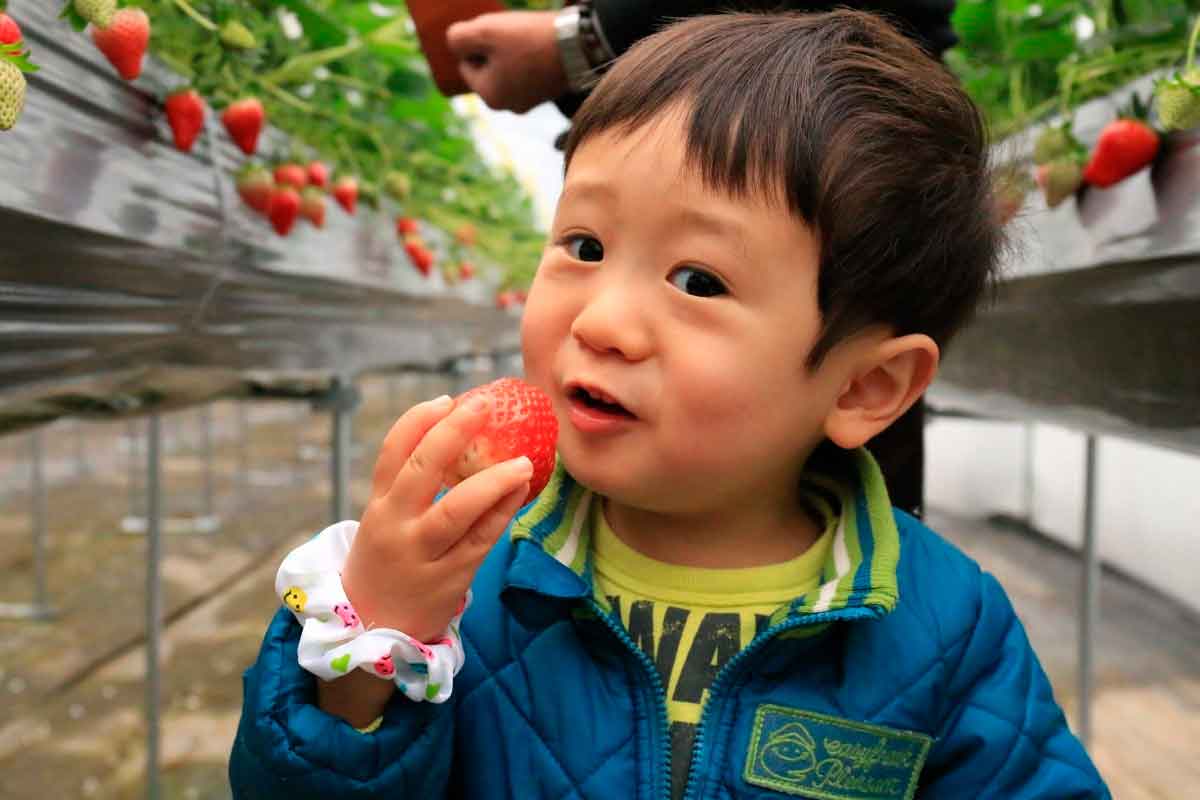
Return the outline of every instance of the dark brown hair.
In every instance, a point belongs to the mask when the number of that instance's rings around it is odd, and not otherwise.
[[[665,110],[683,110],[688,161],[709,187],[741,198],[753,192],[767,198],[785,198],[789,211],[817,231],[821,254],[818,295],[823,331],[806,362],[814,369],[837,342],[876,322],[890,325],[897,335],[925,332],[942,346],[965,323],[992,282],[1003,238],[993,207],[985,127],[980,114],[953,75],[883,19],[864,12],[839,10],[821,14],[735,13],[696,17],[670,26],[638,43],[617,61],[575,115],[565,149],[566,166],[583,140],[608,129],[631,131],[657,119]]]

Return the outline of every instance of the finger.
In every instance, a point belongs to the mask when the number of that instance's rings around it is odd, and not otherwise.
[[[423,556],[429,560],[435,560],[454,547],[500,504],[510,496],[522,492],[518,499],[526,494],[533,467],[528,458],[523,456],[487,468],[459,483],[424,513],[418,527],[420,541],[418,545]]]
[[[482,17],[477,17],[473,19],[454,23],[446,29],[446,44],[453,55],[461,61],[468,61],[474,56],[482,56],[486,57],[491,50],[492,45],[488,32],[488,21]]]
[[[486,397],[476,396],[466,403],[456,404],[451,412],[431,427],[416,445],[398,472],[387,493],[401,515],[413,517],[423,514],[444,484],[446,474],[487,420],[489,411],[489,403]]]
[[[484,513],[468,531],[450,548],[442,556],[442,561],[457,571],[466,572],[473,575],[523,504],[529,490],[529,482],[524,482]]]
[[[449,412],[453,405],[452,399],[447,394],[438,398],[417,404],[404,413],[392,426],[381,445],[373,473],[371,496],[376,497],[383,495],[393,483],[397,474],[426,433]]]

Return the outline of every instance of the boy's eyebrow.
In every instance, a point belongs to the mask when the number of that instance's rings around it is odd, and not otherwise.
[[[690,227],[701,228],[719,235],[736,239],[744,245],[744,227],[734,219],[693,208],[683,208],[674,215],[679,222]]]
[[[614,200],[616,196],[615,190],[607,183],[600,181],[583,179],[572,182],[566,185],[562,193],[561,200],[575,199],[582,200],[592,197],[605,200]]]

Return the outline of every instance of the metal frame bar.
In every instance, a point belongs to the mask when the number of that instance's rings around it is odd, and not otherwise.
[[[163,601],[161,585],[162,537],[162,504],[161,471],[161,418],[156,412],[149,419],[147,458],[147,561],[146,584],[146,661],[145,710],[147,734],[146,745],[146,797],[150,800],[157,800],[161,795],[160,766],[160,717],[161,683],[160,645],[162,633]]]
[[[55,618],[55,612],[50,605],[47,577],[48,568],[46,551],[48,500],[46,483],[43,430],[39,427],[29,434],[31,469],[30,473],[31,507],[30,512],[33,547],[33,562],[34,580],[32,603],[0,603],[0,619],[26,619],[38,621],[47,621]]]
[[[1085,747],[1089,745],[1092,733],[1092,709],[1095,684],[1094,677],[1094,642],[1099,620],[1099,597],[1102,575],[1098,549],[1098,528],[1096,516],[1097,476],[1097,433],[1083,432],[1085,436],[1084,504],[1082,525],[1081,574],[1079,589],[1079,605],[1076,677],[1078,698],[1077,726],[1079,738]],[[1024,487],[1029,528],[1033,529],[1033,423],[1038,421],[986,416],[973,412],[928,408],[927,420],[938,418],[1010,423],[1023,421],[1027,424]]]
[[[1092,703],[1094,684],[1094,640],[1099,618],[1099,592],[1101,576],[1097,545],[1098,535],[1096,520],[1097,472],[1097,444],[1095,435],[1089,433],[1086,438],[1084,503],[1083,516],[1083,558],[1080,591],[1080,608],[1077,674],[1078,696],[1078,715],[1079,736],[1085,747],[1090,743],[1092,728]]]

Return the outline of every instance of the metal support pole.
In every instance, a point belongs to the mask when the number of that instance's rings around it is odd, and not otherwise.
[[[1023,504],[1025,516],[1025,522],[1029,530],[1035,530],[1035,511],[1034,507],[1035,491],[1034,448],[1035,432],[1033,423],[1025,423],[1024,428],[1024,447]]]
[[[30,470],[32,546],[33,550],[33,596],[31,604],[0,603],[0,618],[21,619],[44,621],[54,618],[54,612],[50,605],[47,578],[47,550],[46,546],[48,498],[44,471],[45,465],[43,431],[36,428],[30,435]]]
[[[349,519],[349,493],[350,449],[352,442],[352,423],[353,405],[346,402],[345,392],[353,386],[344,379],[339,377],[334,379],[331,392],[333,396],[332,409],[332,450],[331,457],[332,479],[332,522]]]
[[[33,601],[35,614],[38,618],[47,618],[49,609],[47,581],[46,533],[48,500],[44,470],[45,466],[43,430],[37,428],[31,434],[32,481],[33,551],[34,581],[34,597]]]
[[[238,497],[239,506],[244,505],[249,497],[249,465],[247,437],[248,433],[248,423],[245,402],[239,399],[236,403],[237,475]]]
[[[147,733],[146,742],[146,798],[156,800],[160,797],[160,714],[161,680],[159,657],[162,615],[162,600],[160,576],[162,549],[161,523],[162,519],[160,472],[161,421],[158,414],[152,414],[149,420],[147,471],[147,546],[146,623],[147,628],[145,701]]]
[[[127,422],[126,429],[126,440],[128,452],[129,476],[129,518],[136,518],[141,516],[140,501],[140,469],[138,461],[139,453],[137,423],[132,419]]]
[[[1080,738],[1085,747],[1089,744],[1092,730],[1093,654],[1094,635],[1099,616],[1099,594],[1100,572],[1097,550],[1097,537],[1095,511],[1096,497],[1096,436],[1088,435],[1086,440],[1081,599],[1078,660],[1078,714]]]
[[[205,405],[200,409],[201,425],[201,447],[204,464],[203,473],[203,501],[202,512],[205,519],[211,521],[214,517],[214,500],[215,492],[214,485],[212,419],[211,405]]]
[[[86,457],[86,451],[83,433],[83,422],[75,419],[73,427],[73,436],[75,463],[75,477],[80,478],[87,474],[91,469]]]

